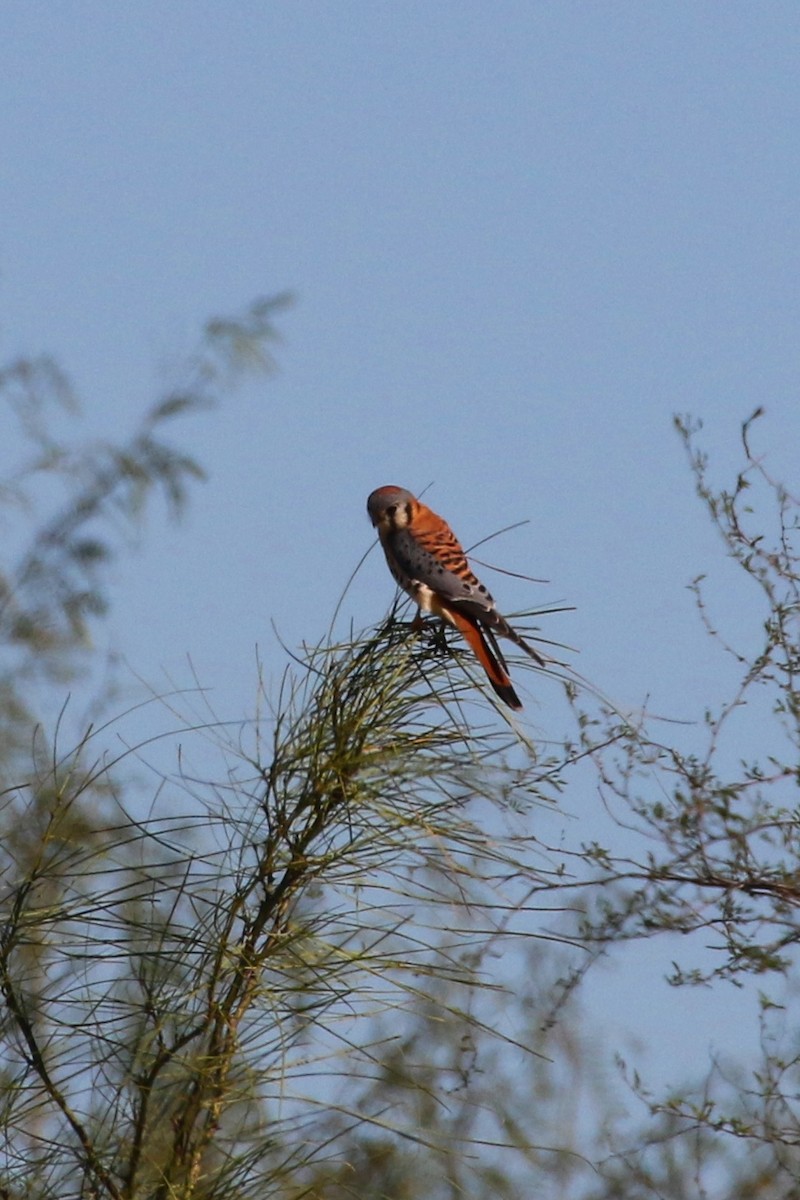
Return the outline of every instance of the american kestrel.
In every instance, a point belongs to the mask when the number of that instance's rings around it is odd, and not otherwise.
[[[541,666],[545,666],[545,660],[522,639],[497,610],[492,596],[471,570],[463,549],[445,520],[419,501],[408,490],[394,486],[384,486],[372,492],[367,501],[368,514],[377,531],[389,568],[400,587],[408,593],[420,609],[438,616],[459,630],[481,663],[496,694],[512,709],[521,709],[522,705],[511,683],[506,664],[495,637],[506,637],[522,649]]]

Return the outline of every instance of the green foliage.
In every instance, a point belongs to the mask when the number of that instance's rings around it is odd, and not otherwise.
[[[18,726],[23,685],[35,677],[64,683],[90,658],[90,623],[105,613],[108,601],[104,580],[112,556],[141,519],[150,495],[160,492],[173,516],[182,512],[189,485],[204,477],[198,463],[164,439],[164,428],[177,417],[187,417],[212,406],[249,368],[272,369],[273,361],[267,348],[277,339],[272,319],[289,301],[283,296],[255,303],[242,318],[210,321],[198,348],[185,366],[185,382],[158,400],[144,416],[138,429],[124,442],[85,441],[75,446],[54,434],[56,408],[78,421],[78,406],[66,377],[49,358],[16,360],[0,371],[0,397],[17,421],[19,437],[7,436],[6,446],[16,447],[19,461],[9,467],[0,489],[0,500],[10,512],[30,514],[35,523],[31,536],[20,547],[17,560],[0,571],[0,698],[0,736],[10,737]],[[40,497],[50,500],[50,512],[40,514]]]
[[[621,731],[612,713],[607,742],[595,726],[588,749],[598,768],[604,801],[630,846],[632,832],[639,854],[608,853],[579,935],[599,952],[620,942],[680,933],[685,958],[695,952],[695,963],[675,963],[671,981],[676,986],[744,985],[755,975],[788,997],[796,994],[800,901],[798,814],[798,757],[800,726],[797,685],[800,662],[800,501],[771,476],[764,461],[751,450],[752,424],[763,415],[759,409],[741,426],[744,463],[731,490],[713,487],[709,460],[696,441],[701,426],[686,419],[675,419],[693,470],[696,489],[745,585],[760,595],[762,618],[750,631],[750,645],[735,645],[724,633],[724,619],[710,613],[702,576],[691,585],[698,611],[709,636],[735,668],[738,677],[728,696],[704,709],[702,749],[683,750],[678,733],[669,744],[640,728],[634,738]],[[633,1088],[657,1119],[647,1137],[656,1141],[660,1125],[674,1138],[696,1136],[705,1156],[724,1137],[750,1144],[748,1170],[737,1157],[738,1172],[717,1195],[794,1196],[800,1176],[800,1113],[796,1100],[800,1076],[796,1025],[789,1024],[785,1006],[762,993],[762,1064],[734,1072],[714,1062],[706,1080],[682,1094],[654,1101],[637,1081]],[[665,1181],[652,1185],[653,1194],[684,1195]],[[688,729],[696,742],[698,725]]]
[[[696,428],[684,420],[677,423],[692,463],[696,486],[732,558],[763,597],[763,619],[752,647],[732,647],[709,614],[700,579],[692,585],[698,609],[711,637],[738,668],[739,677],[731,696],[704,711],[704,747],[690,752],[650,737],[640,728],[634,737],[616,736],[607,750],[592,750],[600,769],[607,805],[637,829],[648,855],[627,860],[611,855],[605,864],[604,891],[616,895],[601,925],[590,923],[584,933],[594,939],[649,936],[662,932],[712,931],[717,935],[718,961],[713,967],[689,972],[677,969],[675,982],[737,981],[745,975],[785,973],[800,935],[798,923],[798,749],[800,745],[800,714],[796,700],[797,671],[800,666],[800,549],[797,545],[800,503],[770,477],[763,462],[750,451],[749,434],[757,413],[742,427],[746,462],[732,491],[713,491],[706,456],[695,447]],[[773,529],[766,527],[768,505],[773,508]]]
[[[375,1022],[411,1020],[422,1005],[438,1020],[458,1018],[463,1036],[504,1039],[470,998],[475,989],[499,989],[483,971],[486,952],[521,912],[521,891],[548,890],[554,875],[529,837],[490,838],[466,813],[467,802],[492,801],[505,776],[523,784],[529,804],[550,793],[553,763],[531,764],[524,774],[504,760],[509,737],[501,727],[475,727],[461,712],[466,685],[443,656],[430,661],[422,645],[384,633],[315,650],[284,678],[283,696],[266,731],[256,728],[254,753],[225,745],[229,766],[224,783],[170,780],[161,792],[164,810],[176,811],[173,789],[190,789],[203,821],[151,817],[144,825],[127,814],[86,842],[47,834],[43,855],[11,889],[9,918],[0,954],[0,979],[11,1027],[25,1047],[13,1065],[22,1101],[8,1117],[11,1142],[20,1149],[11,1176],[27,1182],[46,1170],[54,1181],[51,1194],[65,1196],[76,1153],[93,1188],[109,1196],[250,1196],[314,1166],[318,1154],[303,1141],[311,1110],[345,1112],[334,1096],[344,1067],[376,1094],[346,1118],[384,1131],[404,1128],[398,1114],[387,1119],[385,1090],[378,1085],[401,1029],[379,1033]],[[416,1098],[436,1107],[433,1081],[453,1068],[431,1064],[415,1079]],[[60,787],[59,804],[74,805],[88,781],[76,775],[71,788]],[[431,1149],[443,1131],[414,1132],[418,1115],[404,1134]],[[259,1145],[257,1166],[243,1148],[251,1138]],[[35,1114],[42,1126],[39,1136],[25,1135]],[[57,831],[61,809],[51,802],[52,830]],[[498,1121],[486,1107],[480,1125]],[[53,993],[50,980],[71,981]],[[57,773],[71,774],[71,755]]]

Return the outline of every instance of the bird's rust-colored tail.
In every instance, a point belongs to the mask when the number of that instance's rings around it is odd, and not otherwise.
[[[498,648],[493,651],[488,642],[476,619],[459,612],[452,607],[448,607],[448,619],[459,631],[470,646],[484,670],[492,687],[500,699],[514,710],[520,710],[522,705],[514,689]]]

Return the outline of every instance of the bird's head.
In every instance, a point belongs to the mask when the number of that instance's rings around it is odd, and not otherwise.
[[[379,531],[405,527],[410,523],[414,507],[419,503],[409,490],[389,485],[377,489],[370,494],[367,503],[367,509],[371,522]]]

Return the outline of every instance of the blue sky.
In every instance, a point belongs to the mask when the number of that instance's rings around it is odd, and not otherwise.
[[[343,586],[372,537],[363,506],[372,488],[389,483],[422,489],[467,545],[516,520],[531,521],[482,552],[505,567],[552,581],[545,587],[492,576],[488,583],[507,611],[562,598],[578,610],[549,621],[544,631],[580,649],[579,669],[620,702],[695,716],[732,678],[701,632],[686,585],[698,572],[710,571],[716,612],[732,636],[748,637],[748,596],[730,600],[732,575],[694,494],[671,414],[689,411],[705,420],[705,439],[722,482],[738,467],[739,423],[760,403],[768,411],[755,436],[776,474],[792,480],[800,441],[800,137],[800,8],[794,3],[341,3],[102,3],[92,0],[4,3],[0,47],[0,348],[4,357],[47,349],[71,375],[97,436],[134,426],[137,412],[167,386],[207,317],[238,311],[256,296],[291,289],[298,302],[281,318],[280,374],[244,387],[218,412],[194,420],[184,437],[212,475],[179,528],[156,519],[141,551],[116,565],[112,637],[135,671],[158,686],[164,672],[186,680],[186,654],[226,715],[243,716],[254,704],[256,647],[277,676],[283,664],[269,622],[293,645],[323,636]],[[377,553],[361,572],[344,611],[360,625],[380,620],[392,596],[392,583]],[[548,693],[544,684],[526,699],[535,725],[548,729]],[[718,1031],[718,1004],[680,999],[698,1006],[697,1029]],[[597,984],[598,1003],[618,1004],[609,981]]]

